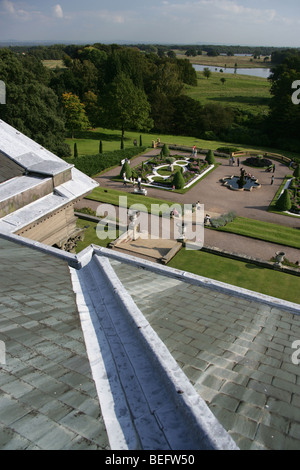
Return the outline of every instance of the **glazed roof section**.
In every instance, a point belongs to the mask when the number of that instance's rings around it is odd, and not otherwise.
[[[0,120],[0,149],[2,156],[2,161],[6,157],[7,161],[19,168],[23,168],[25,172],[24,176],[17,176],[4,183],[0,184],[0,198],[3,200],[12,195],[17,195],[24,194],[30,190],[34,190],[37,180],[34,176],[47,180],[47,178],[56,178],[53,187],[53,191],[37,200],[35,196],[31,202],[30,201],[23,207],[5,216],[0,219],[0,229],[6,233],[14,233],[15,231],[24,227],[36,220],[87,194],[99,185],[93,180],[38,144],[4,122]],[[65,173],[69,171],[68,176],[59,178]],[[8,177],[3,175],[3,180],[7,178]]]

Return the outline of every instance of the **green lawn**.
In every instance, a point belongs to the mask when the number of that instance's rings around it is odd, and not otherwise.
[[[114,190],[109,189],[105,189],[101,187],[98,187],[93,190],[93,192],[85,198],[97,201],[101,203],[105,203],[110,204],[115,206],[119,206],[120,202],[120,197],[127,197],[127,207],[129,208],[137,204],[145,206],[145,211],[150,212],[155,215],[157,213],[153,207],[153,211],[151,205],[162,205],[170,207],[174,204],[178,207],[178,203],[162,200],[164,199],[151,198],[151,197]],[[120,205],[124,208],[124,203]]]
[[[142,135],[142,145],[152,149],[152,140],[156,141],[159,136],[162,143],[191,147],[195,145],[199,148],[216,150],[221,147],[233,146],[242,150],[266,152],[271,152],[281,154],[291,158],[300,158],[300,154],[293,153],[273,148],[265,147],[263,144],[259,147],[243,145],[241,144],[218,141],[209,141],[201,139],[195,137],[179,136],[164,134],[143,133],[130,131],[125,131],[125,149],[129,147],[133,147],[133,142],[135,138],[139,144],[139,136]],[[79,157],[83,155],[93,155],[99,153],[99,143],[101,139],[103,143],[103,153],[120,149],[121,139],[121,131],[102,128],[97,128],[82,132],[77,132],[74,139],[67,138],[65,142],[69,144],[73,155],[74,147],[74,143],[77,143]]]
[[[198,81],[197,86],[186,86],[186,94],[190,97],[198,101],[203,105],[210,103],[220,104],[224,106],[232,106],[237,107],[243,110],[250,111],[261,114],[269,111],[268,105],[271,98],[270,91],[270,84],[267,79],[263,78],[240,75],[213,72],[209,80],[204,77],[202,72],[197,72]],[[226,80],[224,84],[220,81],[222,77]]]
[[[107,239],[102,240],[98,238],[96,230],[98,223],[92,222],[82,219],[77,219],[77,227],[82,228],[86,227],[85,232],[84,240],[79,242],[76,247],[76,253],[78,253],[88,246],[92,244],[100,246],[107,247],[108,243],[109,243],[119,237],[119,231],[114,232],[114,230],[107,230]]]
[[[238,261],[207,253],[200,251],[190,251],[183,249],[172,259],[168,266],[185,271],[240,287],[271,296],[293,302],[299,303],[300,299],[299,294],[299,277],[269,269],[260,267],[244,262]]]
[[[229,223],[224,227],[217,229],[223,231],[228,232],[275,243],[296,248],[300,248],[300,230],[275,224],[265,222],[241,217],[237,217],[234,221]]]

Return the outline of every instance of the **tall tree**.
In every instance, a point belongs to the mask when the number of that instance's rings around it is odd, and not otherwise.
[[[143,130],[148,130],[152,127],[153,123],[149,117],[150,109],[150,105],[148,102],[147,97],[144,91],[133,84],[132,80],[123,73],[120,73],[113,81],[110,85],[107,86],[103,95],[101,102],[103,106],[102,110],[104,122],[108,125],[121,129],[122,134],[122,139],[124,139],[125,131],[130,129]]]
[[[272,97],[270,104],[270,112],[268,121],[269,125],[269,131],[276,139],[279,137],[286,139],[292,138],[293,139],[299,140],[300,116],[300,105],[295,105],[292,101],[292,95],[294,91],[292,85],[294,81],[299,80],[300,68],[300,54],[292,56],[287,56],[283,63],[272,69],[272,74],[270,79],[272,83],[271,90]]]
[[[64,143],[65,129],[64,118],[60,107],[58,98],[52,89],[47,86],[47,82],[49,78],[49,71],[45,70],[39,60],[32,57],[20,56],[7,49],[0,49],[0,78],[5,82],[7,94],[6,104],[0,107],[0,117],[18,130],[53,152],[62,157],[71,156],[71,150],[69,146]]]
[[[66,118],[66,127],[70,132],[73,139],[74,137],[74,130],[86,130],[90,124],[88,119],[86,115],[85,108],[84,104],[80,102],[79,97],[70,93],[64,93],[62,99],[63,104]]]

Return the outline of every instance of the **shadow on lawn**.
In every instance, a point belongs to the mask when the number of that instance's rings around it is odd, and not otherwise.
[[[90,131],[92,130],[88,131],[84,131],[76,132],[74,135],[74,139],[81,139],[109,141],[120,141],[121,143],[121,131],[120,134],[108,134],[96,131]],[[131,141],[132,139],[125,136],[123,141]]]
[[[256,265],[248,263],[244,266],[248,269],[254,270],[255,269],[263,270],[265,268],[257,265]]]

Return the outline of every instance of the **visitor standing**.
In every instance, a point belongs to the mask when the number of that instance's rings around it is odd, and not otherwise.
[[[271,181],[271,185],[273,185],[274,181],[274,176],[272,176]]]

